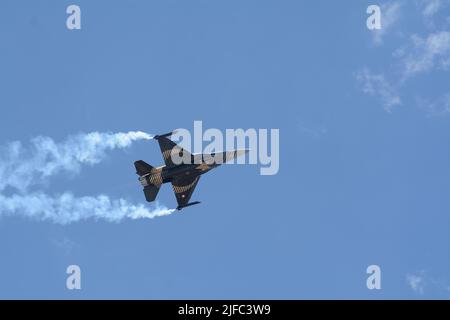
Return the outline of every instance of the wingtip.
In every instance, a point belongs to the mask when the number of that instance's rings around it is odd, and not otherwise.
[[[248,153],[252,150],[250,149],[239,149],[237,150],[236,151],[235,156],[238,157]]]
[[[177,206],[176,210],[177,209],[179,211],[183,209],[184,208],[198,204],[202,203],[199,201],[195,201],[190,203],[189,203],[185,205]]]
[[[168,137],[176,133],[177,133],[178,130],[175,130],[164,134],[156,135],[153,137],[153,139],[158,140],[160,138],[164,137]]]

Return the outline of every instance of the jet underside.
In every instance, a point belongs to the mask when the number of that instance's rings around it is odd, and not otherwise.
[[[212,154],[201,154],[193,155],[178,145],[168,138],[173,133],[169,133],[164,135],[154,136],[158,142],[165,162],[164,166],[155,168],[141,160],[135,162],[136,173],[139,175],[139,180],[144,189],[144,194],[148,203],[155,200],[161,185],[165,183],[171,183],[178,203],[177,209],[180,210],[185,207],[199,203],[198,201],[189,203],[189,201],[201,175],[220,165],[246,153],[248,150],[239,150],[229,151]],[[184,161],[180,162],[181,158]]]

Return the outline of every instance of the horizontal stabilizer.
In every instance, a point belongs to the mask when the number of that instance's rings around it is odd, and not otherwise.
[[[136,169],[136,173],[140,176],[150,173],[153,168],[152,166],[145,162],[141,160],[139,160],[134,163]]]

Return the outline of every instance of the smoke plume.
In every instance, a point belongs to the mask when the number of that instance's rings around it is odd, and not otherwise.
[[[95,165],[104,160],[107,152],[116,149],[122,149],[130,146],[134,141],[152,139],[152,135],[139,131],[133,131],[125,133],[103,133],[95,132],[70,136],[62,142],[57,143],[52,138],[40,136],[32,139],[30,144],[25,146],[20,142],[16,141],[0,147],[0,216],[14,216],[18,215],[41,221],[50,221],[55,223],[64,224],[90,219],[118,222],[125,218],[135,219],[144,218],[152,218],[170,214],[174,211],[158,204],[150,209],[142,204],[133,204],[124,199],[112,199],[106,195],[76,197],[70,191],[55,195],[50,195],[41,190],[30,190],[31,187],[37,185],[41,187],[51,177],[60,173],[66,173],[79,174],[83,165]],[[5,196],[4,191],[8,187],[16,191],[11,194]]]

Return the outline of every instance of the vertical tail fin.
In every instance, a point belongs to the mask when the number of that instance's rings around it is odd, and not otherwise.
[[[146,176],[146,175],[151,173],[154,168],[152,166],[141,160],[134,162],[134,164],[136,169],[136,173],[140,176],[139,180],[144,187],[144,189],[143,189],[145,197],[148,202],[151,202],[155,200],[160,188],[160,184],[151,183],[152,179],[151,176]]]

